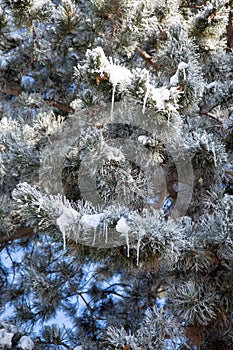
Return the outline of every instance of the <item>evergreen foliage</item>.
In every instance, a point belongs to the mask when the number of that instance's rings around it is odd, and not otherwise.
[[[177,349],[207,350],[232,348],[233,236],[233,58],[232,0],[106,0],[0,0],[0,291],[0,348],[34,350],[61,349],[88,350],[111,349],[132,350]]]

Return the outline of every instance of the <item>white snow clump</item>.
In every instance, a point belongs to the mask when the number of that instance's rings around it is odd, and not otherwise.
[[[33,350],[34,346],[34,342],[27,336],[22,336],[18,345],[19,348],[23,350]]]

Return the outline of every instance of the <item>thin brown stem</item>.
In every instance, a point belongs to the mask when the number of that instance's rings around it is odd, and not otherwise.
[[[213,114],[209,112],[205,112],[207,113],[202,113],[202,115],[204,115],[208,116],[216,121],[220,124],[222,125],[224,123]]]
[[[233,10],[232,12],[233,1],[231,0],[230,0],[228,4],[226,6],[230,5],[229,6],[230,10],[229,9],[229,14],[227,28],[227,51],[231,51],[233,47]]]
[[[153,62],[153,60],[152,56],[150,56],[147,52],[143,50],[139,47],[137,47],[137,50],[139,54],[145,61],[149,66],[157,71],[161,70],[160,69],[160,67]]]
[[[82,292],[79,292],[74,284],[73,284],[69,275],[66,275],[67,280],[72,291],[82,299],[90,313],[91,320],[92,324],[92,331],[94,336],[96,332],[96,318],[94,314],[94,310],[93,309],[84,297]]]
[[[116,9],[115,18],[112,31],[111,34],[110,40],[107,46],[107,47],[104,48],[105,53],[106,52],[108,51],[110,47],[118,27],[118,23],[120,11],[119,0],[116,0]]]

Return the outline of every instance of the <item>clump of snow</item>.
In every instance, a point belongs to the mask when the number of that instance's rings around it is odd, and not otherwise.
[[[119,162],[120,161],[125,161],[125,159],[124,155],[118,148],[109,146],[107,143],[103,143],[103,150],[106,160],[111,161],[109,160],[114,160]]]
[[[113,87],[112,95],[112,99],[111,114],[113,111],[114,103],[116,86],[118,85],[121,89],[125,89],[131,82],[132,76],[132,74],[130,70],[126,68],[116,64],[114,64],[112,58],[108,60],[102,48],[98,47],[93,50],[89,50],[87,51],[87,55],[96,61],[100,60],[100,65],[99,69],[100,73],[100,77],[104,75],[104,73],[108,75],[109,79],[109,82],[112,83]]]
[[[98,213],[100,214],[92,214],[88,215],[86,214],[81,217],[80,224],[86,228],[87,229],[94,229],[93,245],[95,244],[96,238],[96,234],[97,228],[100,224],[104,217],[104,214],[102,213]]]
[[[216,81],[214,81],[206,85],[206,87],[208,90],[214,88],[212,89],[216,89],[218,84],[218,82]]]
[[[106,75],[108,80],[113,86],[112,92],[111,115],[113,112],[114,104],[116,87],[118,86],[119,90],[122,91],[127,90],[128,87],[134,85],[134,74],[128,69],[118,64],[113,63],[113,61],[111,57],[108,59],[105,55],[104,51],[100,46],[92,50],[87,50],[86,56],[88,61],[90,62],[88,68],[89,68],[89,72],[98,73],[100,77],[106,78]],[[143,104],[143,114],[145,111],[145,109],[148,98],[155,102],[158,110],[164,110],[166,106],[165,102],[174,97],[170,90],[166,86],[159,88],[157,88],[150,83],[149,71],[143,70],[142,69],[140,78],[143,82],[145,86],[145,92]],[[184,75],[184,79],[186,79],[186,69],[188,66],[188,64],[184,62],[180,62],[176,74],[172,77],[170,82],[171,86],[177,86],[178,82],[178,74],[181,69]],[[87,70],[87,64],[83,68]],[[82,68],[80,65],[79,68]]]
[[[13,349],[29,350],[33,350],[34,348],[34,343],[31,339],[31,338],[25,335],[21,335],[16,325],[13,325],[6,322],[1,322],[0,327],[0,349],[10,349],[15,348]],[[12,341],[13,337],[16,333],[17,335],[17,339],[19,339],[18,343],[13,346]]]
[[[76,210],[71,207],[66,207],[65,205],[63,206],[62,207],[62,214],[57,218],[56,223],[63,234],[63,242],[64,250],[66,247],[66,233],[68,228],[79,218],[79,214]]]
[[[80,346],[77,346],[73,349],[76,350],[83,350],[83,348],[80,344]]]
[[[8,34],[8,38],[15,41],[16,42],[17,42],[23,39],[22,35],[16,32],[12,32]]]
[[[0,56],[0,68],[2,69],[6,69],[8,67],[9,63],[7,59],[7,58],[2,56],[1,58]]]
[[[12,344],[12,339],[14,335],[14,333],[8,332],[4,329],[0,329],[0,344],[2,348],[7,347],[7,348],[11,348]]]
[[[178,68],[176,72],[170,79],[170,84],[171,86],[175,86],[179,85],[179,73],[182,69],[183,72],[184,80],[186,80],[186,69],[188,68],[188,64],[182,61],[178,64]]]
[[[104,217],[104,214],[102,213],[98,214],[94,214],[86,215],[86,214],[81,217],[80,223],[87,228],[92,228],[96,229],[97,228]]]
[[[19,348],[23,350],[33,350],[34,346],[34,342],[27,336],[22,336],[19,342],[18,347]]]
[[[110,58],[110,63],[108,67],[107,68],[109,76],[109,81],[115,86],[118,84],[122,86],[122,87],[126,86],[131,83],[130,82],[132,77],[132,74],[129,69],[126,68],[116,64],[114,64],[112,58]]]
[[[126,88],[130,84],[132,76],[132,73],[126,68],[119,65],[113,64],[112,60],[109,61],[111,62],[108,68],[109,80],[112,84],[113,85],[112,98],[111,113],[113,112],[115,95],[116,86],[118,85],[122,88]]]
[[[25,75],[23,75],[21,79],[21,86],[24,91],[31,91],[33,88],[35,83],[35,79],[33,77]]]
[[[17,333],[18,331],[18,327],[15,325],[10,324],[6,322],[1,322],[1,325],[7,332],[12,333]]]
[[[121,233],[125,234],[129,234],[128,233],[130,229],[130,228],[127,223],[125,218],[123,217],[117,221],[116,230]]]
[[[154,140],[151,138],[145,135],[139,135],[138,140],[138,142],[142,144],[143,145],[148,145],[155,146],[156,144],[155,140]]]
[[[144,144],[142,145],[146,145],[148,142],[148,137],[144,135],[140,135],[138,138],[139,143]]]
[[[35,14],[40,11],[41,11],[45,12],[45,8],[49,6],[50,5],[50,1],[46,0],[36,0],[38,1],[34,1],[33,0],[32,5],[30,9],[30,13],[33,14]]]
[[[156,102],[156,107],[160,110],[166,109],[165,108],[165,102],[169,100],[170,96],[170,90],[165,87],[160,88],[156,88],[152,86],[151,87],[150,92],[150,96],[152,100]]]
[[[145,108],[147,100],[149,97],[152,101],[156,102],[156,106],[158,110],[164,110],[165,108],[165,102],[168,101],[171,95],[170,92],[170,90],[165,87],[157,88],[150,84],[149,81],[149,77],[146,85],[146,89],[143,106],[143,113],[145,112]]]
[[[117,221],[116,227],[116,231],[124,235],[126,240],[127,250],[127,257],[129,257],[129,237],[128,233],[130,230],[130,228],[127,223],[125,218],[123,217],[121,218]]]

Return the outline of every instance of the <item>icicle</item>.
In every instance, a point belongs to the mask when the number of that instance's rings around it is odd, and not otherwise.
[[[170,78],[170,85],[173,86],[177,86],[179,83],[179,77],[178,79],[179,70],[177,70],[175,74]]]
[[[94,231],[94,233],[92,245],[94,246],[96,239],[96,232],[97,228],[95,226]]]
[[[183,70],[183,72],[186,79],[186,76],[185,69],[188,68],[189,65],[186,63],[182,61],[182,63],[181,61],[178,65],[178,70]]]
[[[140,250],[141,236],[139,231],[138,235],[137,250],[137,267],[139,264],[140,254]]]
[[[212,152],[213,154],[215,167],[217,167],[217,161],[216,154],[214,146],[212,146]]]
[[[113,87],[112,95],[111,110],[111,115],[112,117],[114,106],[114,102],[115,96],[116,84],[114,84]]]
[[[106,245],[108,241],[108,228],[107,223],[108,222],[104,221],[104,229],[105,241]]]
[[[64,204],[61,208],[63,209],[63,211],[61,215],[57,218],[56,223],[62,233],[63,237],[63,249],[66,249],[66,234],[67,230],[69,230],[72,224],[77,220],[79,216],[78,212],[71,207],[65,207]]]
[[[66,238],[65,231],[62,232],[63,236],[63,250],[67,249],[66,248]]]
[[[149,93],[149,89],[147,88],[144,99],[143,106],[143,110],[142,111],[144,115],[145,112],[146,103],[148,98]]]
[[[146,90],[143,103],[143,111],[142,109],[143,114],[145,113],[145,109],[149,93],[149,89],[150,91],[149,86],[150,88],[149,83],[149,73],[147,73],[146,88]]]
[[[183,69],[184,81],[186,80],[186,72],[184,68]]]
[[[130,255],[130,251],[129,240],[128,231],[125,235],[127,248],[127,257],[131,256]]]

